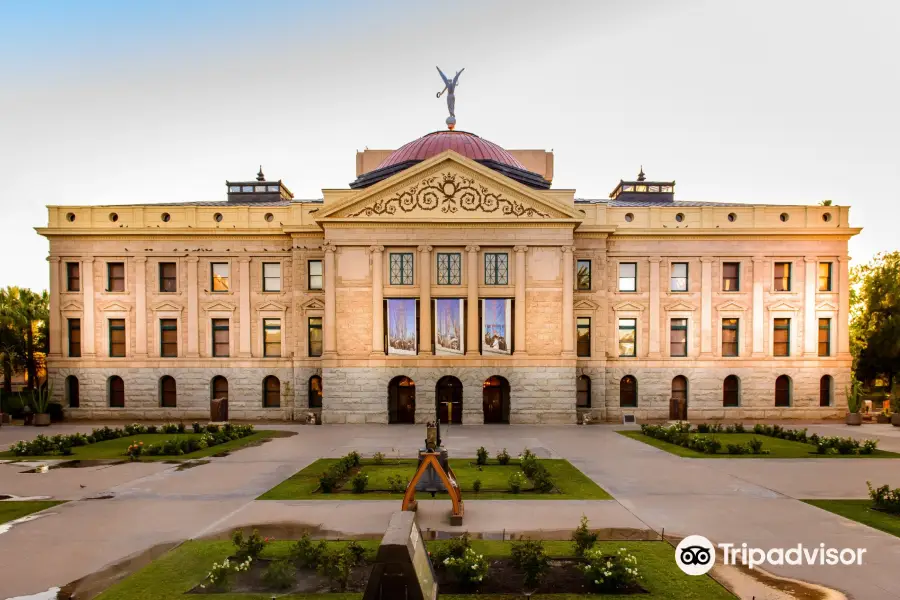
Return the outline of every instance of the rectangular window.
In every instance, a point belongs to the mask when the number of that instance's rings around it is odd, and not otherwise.
[[[818,292],[828,292],[832,291],[832,262],[824,262],[818,264]]]
[[[508,254],[504,253],[486,253],[484,256],[485,280],[485,285],[508,285]]]
[[[791,263],[787,262],[776,262],[774,265],[774,285],[775,291],[791,291]]]
[[[736,262],[723,262],[722,287],[723,291],[740,291],[740,263]]]
[[[177,319],[160,319],[160,356],[169,358],[173,357],[177,357]]]
[[[107,263],[107,291],[112,292],[125,292],[125,270],[124,263],[118,262],[116,263]]]
[[[70,292],[80,292],[80,264],[77,262],[66,262],[66,274],[67,282],[66,289]]]
[[[773,352],[775,357],[786,357],[790,355],[790,319],[785,319],[774,319],[774,341]]]
[[[281,357],[281,323],[280,319],[264,319],[263,324],[264,340],[263,338],[264,348],[264,357]]]
[[[412,253],[391,253],[389,257],[390,275],[389,281],[391,285],[413,285],[413,259],[414,257]]]
[[[674,292],[684,292],[688,291],[688,263],[672,263],[671,268],[671,283],[670,290]]]
[[[578,260],[576,268],[577,285],[577,289],[583,291],[591,291],[591,260]]]
[[[621,292],[636,292],[636,263],[619,263],[619,279],[618,290]]]
[[[722,355],[725,357],[735,357],[739,356],[739,320],[735,318],[727,318],[722,320]]]
[[[229,292],[230,266],[229,263],[211,263],[211,288],[212,292]]]
[[[126,357],[126,344],[125,319],[109,319],[109,357]]]
[[[81,336],[80,319],[68,319],[68,357],[81,357]]]
[[[588,317],[577,317],[577,356],[582,357],[591,357],[591,319]]]
[[[818,356],[825,357],[830,356],[830,336],[831,318],[820,318],[818,321]]]
[[[230,353],[229,334],[229,319],[212,319],[212,327],[213,357],[228,357]]]
[[[172,293],[177,292],[177,274],[176,263],[172,262],[161,262],[159,265],[159,292]]]
[[[320,260],[310,260],[308,263],[308,290],[323,290],[323,262]]]
[[[636,357],[636,319],[632,318],[624,318],[618,320],[618,330],[619,356],[626,357]]]
[[[688,323],[686,318],[671,319],[670,326],[670,356],[677,357],[686,357],[688,348],[687,341],[687,333]]]
[[[263,292],[281,292],[281,263],[263,263]]]
[[[437,283],[440,285],[461,285],[461,255],[458,253],[437,253],[437,268],[438,272]]]
[[[309,356],[314,357],[318,357],[322,356],[323,348],[322,325],[322,317],[309,317],[308,326],[308,334]]]

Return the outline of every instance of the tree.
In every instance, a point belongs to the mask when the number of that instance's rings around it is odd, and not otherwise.
[[[879,254],[868,264],[855,267],[851,275],[851,350],[853,352],[857,379],[864,379],[883,374],[888,375],[889,387],[900,370],[900,251]]]
[[[49,296],[47,292],[37,293],[27,289],[10,286],[5,290],[0,290],[0,342],[3,346],[3,367],[6,380],[5,391],[10,391],[12,373],[15,361],[23,359],[27,374],[28,389],[33,389],[37,378],[37,353],[46,353],[48,348],[47,322],[49,318]]]

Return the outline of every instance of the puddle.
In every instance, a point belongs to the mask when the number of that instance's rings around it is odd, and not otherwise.
[[[96,496],[92,496],[83,498],[83,500],[101,500],[112,499],[115,497],[114,494],[110,493],[105,493],[107,494],[101,494]]]
[[[180,472],[189,469],[199,466],[205,465],[210,463],[210,460],[197,460],[185,462],[175,461],[164,461],[168,464],[177,464],[179,465],[175,470]]]
[[[22,497],[11,495],[0,495],[0,502],[5,501],[15,502],[24,501],[47,500],[52,499],[52,496],[30,496]]]
[[[107,459],[85,460],[75,459],[77,460],[70,460],[49,464],[41,465],[29,470],[23,471],[20,473],[45,473],[49,470],[77,468],[82,468],[104,466],[110,466],[128,463],[130,461],[118,459]]]
[[[15,520],[0,524],[0,535],[4,534],[11,530],[14,526],[26,523],[35,520],[52,513],[39,513],[25,516]]]
[[[710,573],[713,578],[741,598],[752,597],[764,600],[846,600],[846,596],[840,592],[814,584],[777,576],[756,567],[752,570],[743,565],[729,566],[717,564]]]
[[[60,588],[54,587],[46,591],[31,595],[13,597],[6,600],[57,600]]]
[[[139,570],[181,544],[181,542],[171,542],[154,546],[147,550],[130,556],[101,570],[86,576],[57,589],[58,593],[53,596],[46,596],[24,597],[30,600],[53,600],[89,600],[95,597],[108,588]]]

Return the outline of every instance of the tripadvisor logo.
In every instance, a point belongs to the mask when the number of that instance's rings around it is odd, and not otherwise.
[[[692,535],[683,539],[676,548],[675,555],[676,562],[679,568],[686,574],[695,576],[704,575],[714,566],[715,562],[716,551],[713,545],[708,539],[703,536],[697,535]]]

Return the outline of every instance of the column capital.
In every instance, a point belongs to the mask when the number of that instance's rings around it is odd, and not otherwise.
[[[528,246],[522,245],[517,245],[519,246],[514,246],[513,250],[517,253],[523,253],[527,252],[528,248]]]
[[[753,256],[751,259],[754,264],[759,263],[765,262],[766,258],[765,257],[757,256]]]
[[[325,252],[331,253],[335,252],[336,248],[335,244],[332,242],[325,242],[322,246],[322,250]]]
[[[133,258],[134,262],[139,263],[137,264],[142,264],[147,262],[147,257],[145,256],[136,256],[134,257]]]
[[[417,247],[417,250],[422,253],[430,253],[433,249],[433,247],[429,245],[421,245]]]
[[[838,256],[837,259],[840,262],[848,262],[848,263],[852,260],[850,256],[844,255],[846,256]]]
[[[809,263],[813,263],[818,262],[818,257],[816,256],[804,256],[803,258],[805,262]]]
[[[663,260],[661,259],[663,258],[656,256],[652,257],[649,257],[648,260],[651,263],[659,263]]]
[[[61,261],[60,257],[56,256],[49,256],[45,259],[49,262],[53,264],[57,264]]]
[[[574,253],[576,249],[574,246],[565,245],[561,247],[562,252],[565,254]]]
[[[371,253],[383,253],[384,249],[384,246],[380,245],[371,245],[373,246],[369,246],[368,251]]]
[[[703,263],[710,263],[714,262],[715,259],[711,257],[700,257],[700,262]]]
[[[476,253],[480,251],[480,246],[476,245],[469,245],[465,247],[466,252],[471,253]]]
[[[251,259],[250,257],[238,257],[238,259],[237,259],[239,263],[244,264],[248,263],[252,260]]]
[[[198,258],[200,257],[193,256],[189,256],[184,259],[186,263],[198,263],[200,259]]]
[[[81,257],[81,262],[88,264],[90,264],[94,262],[94,258],[92,257],[83,257],[82,259]]]

